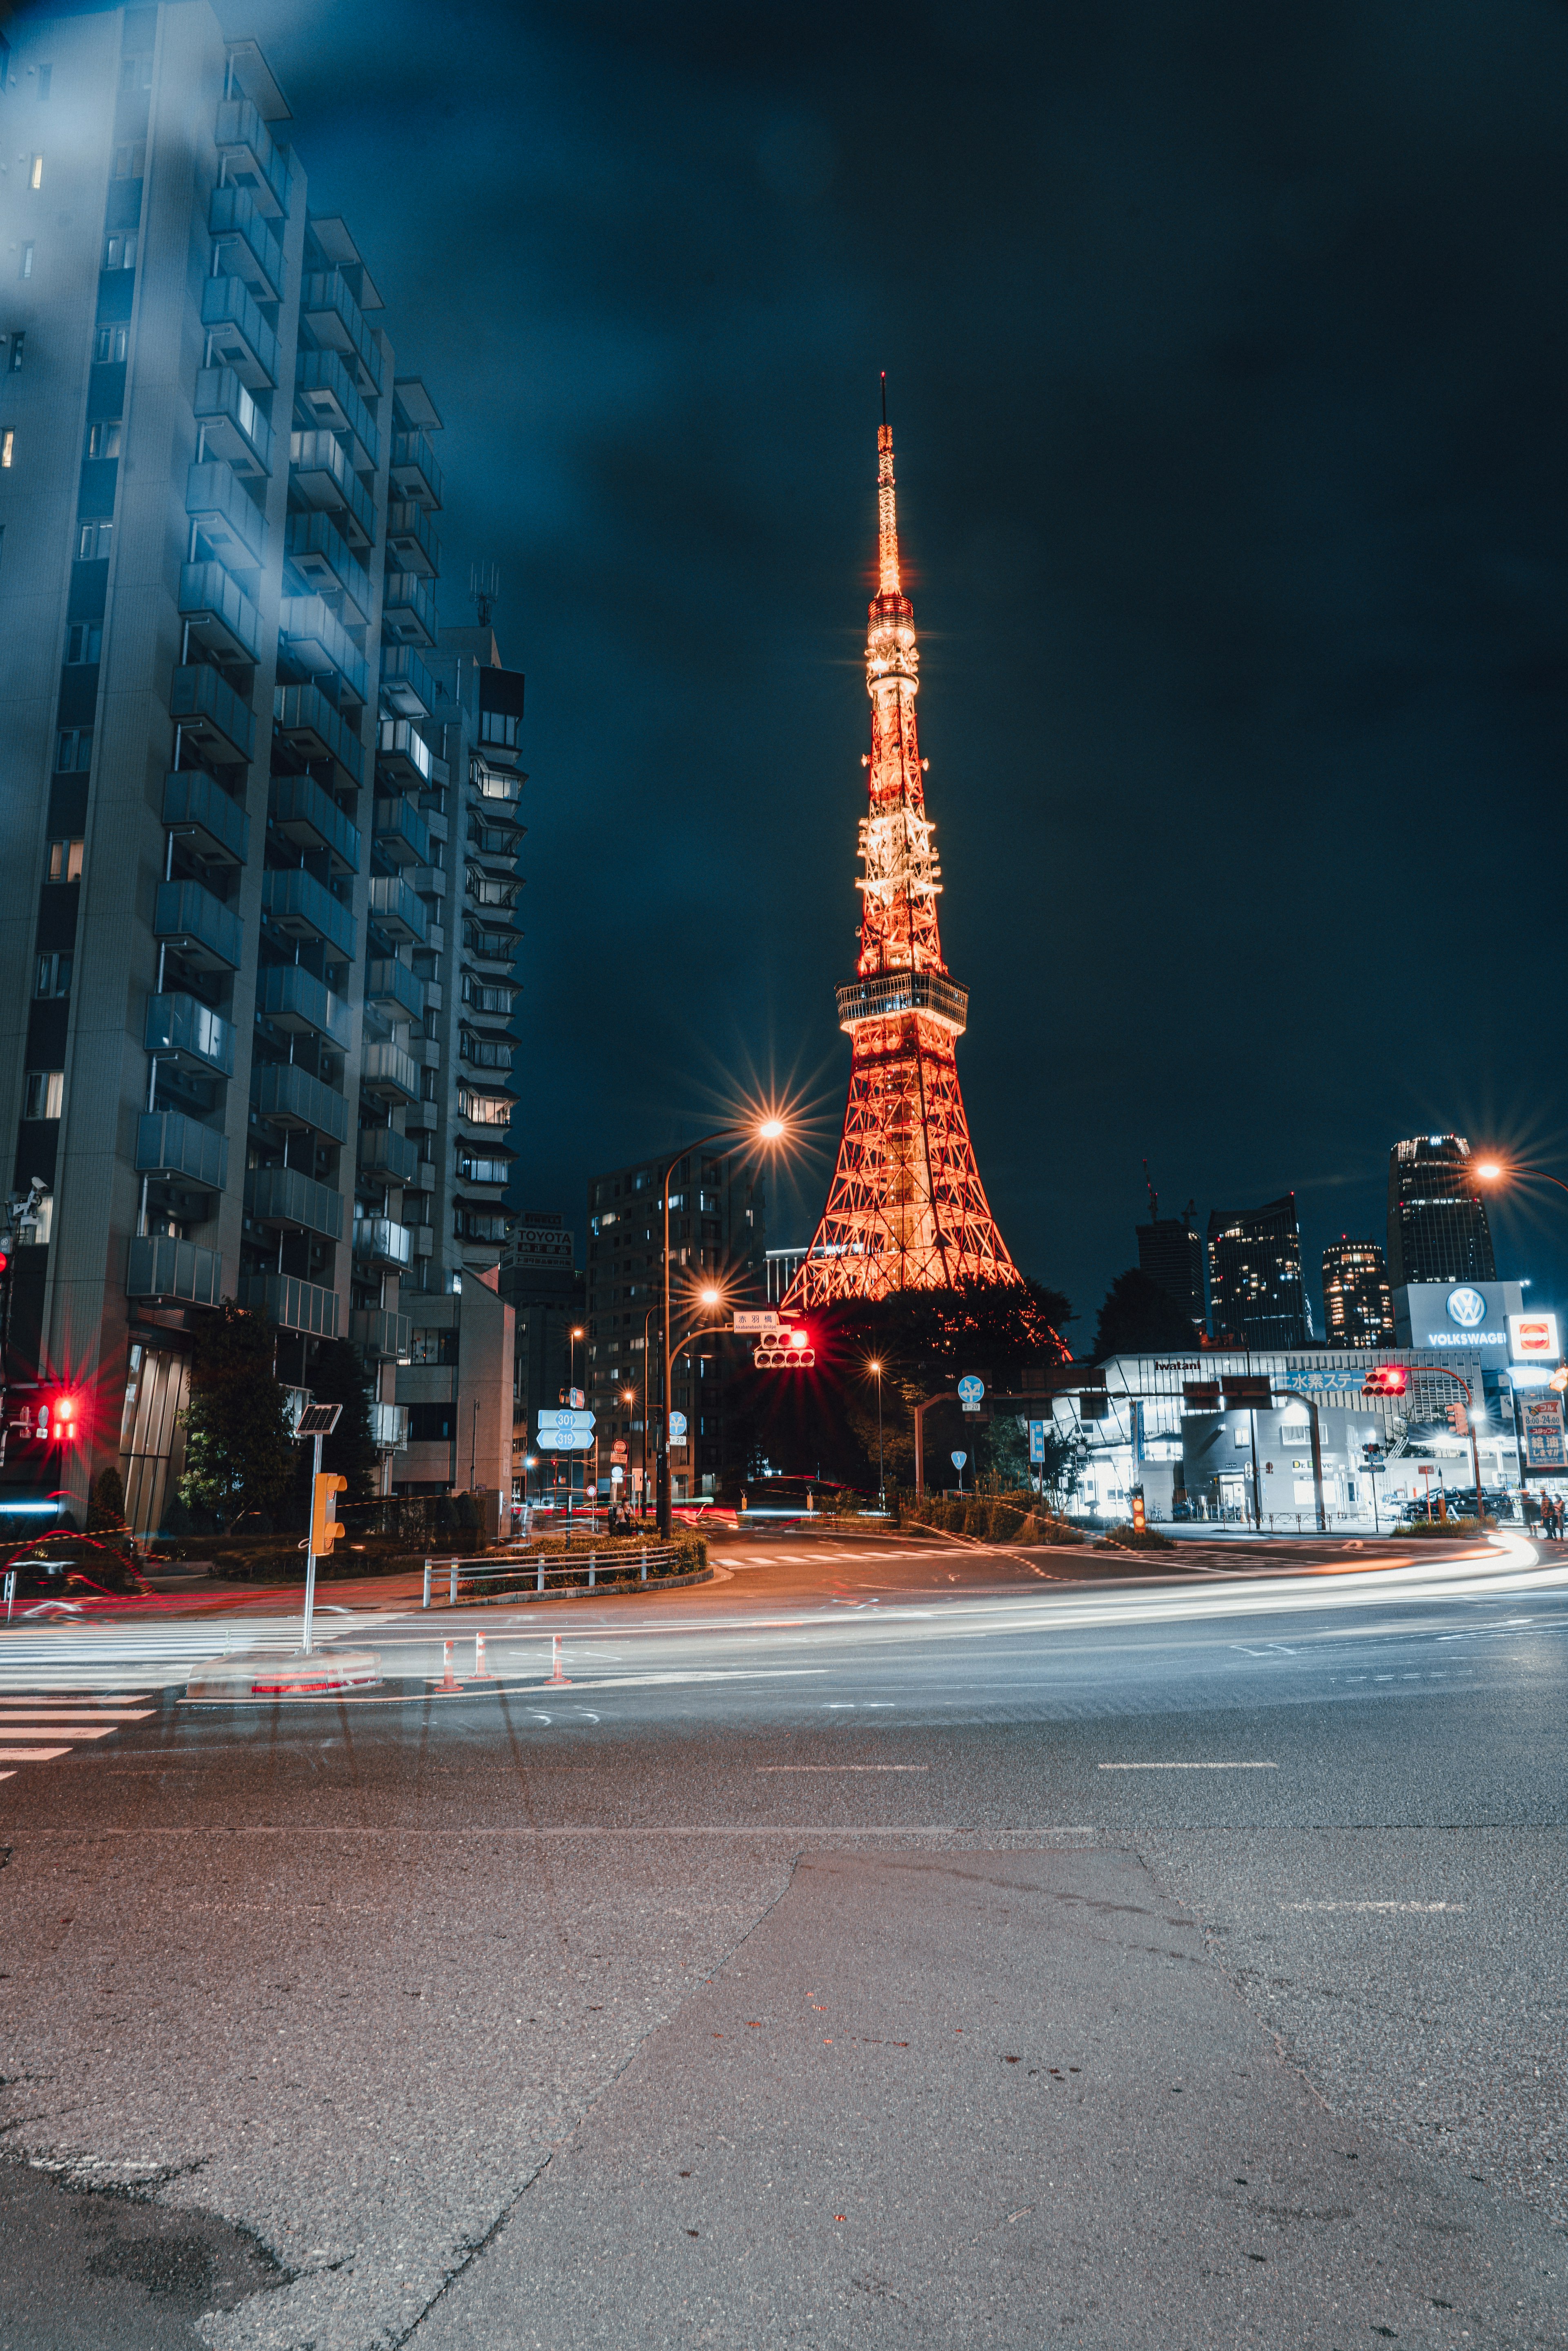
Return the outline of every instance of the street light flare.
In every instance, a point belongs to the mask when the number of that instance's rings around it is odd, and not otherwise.
[[[1501,1177],[1505,1172],[1502,1166],[1496,1161],[1489,1160],[1474,1164],[1474,1172],[1480,1179],[1490,1181],[1496,1180]]]

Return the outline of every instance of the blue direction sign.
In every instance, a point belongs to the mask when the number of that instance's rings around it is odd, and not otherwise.
[[[595,1416],[591,1411],[558,1407],[540,1409],[537,1416],[538,1445],[544,1450],[587,1450],[594,1444]]]
[[[967,1451],[955,1450],[950,1453],[950,1458],[954,1467],[961,1471],[967,1462],[968,1457]]]
[[[671,1444],[683,1442],[687,1433],[687,1419],[685,1415],[679,1411],[671,1411],[669,1416],[669,1434]]]
[[[963,1409],[969,1413],[979,1409],[985,1392],[983,1381],[975,1375],[966,1375],[959,1380],[957,1389],[958,1395]]]

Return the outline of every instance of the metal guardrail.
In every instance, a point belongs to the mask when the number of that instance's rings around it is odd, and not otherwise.
[[[425,1557],[421,1606],[427,1610],[432,1605],[432,1591],[439,1573],[444,1570],[450,1607],[459,1604],[460,1585],[503,1583],[518,1583],[530,1569],[535,1573],[536,1591],[597,1588],[600,1573],[622,1583],[635,1568],[637,1583],[645,1583],[677,1567],[683,1554],[680,1545],[646,1545],[633,1551],[592,1548],[584,1553],[519,1553],[494,1566],[476,1567],[469,1559]]]

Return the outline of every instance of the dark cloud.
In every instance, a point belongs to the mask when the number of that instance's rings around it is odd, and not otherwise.
[[[714,1107],[730,1076],[812,1071],[831,1127],[848,1064],[831,995],[849,967],[867,705],[857,664],[872,538],[877,373],[886,367],[926,662],[920,716],[945,870],[944,945],[973,1002],[960,1064],[983,1172],[1014,1253],[1090,1309],[1130,1254],[1146,1152],[1168,1201],[1234,1204],[1300,1188],[1310,1253],[1340,1228],[1379,1230],[1388,1142],[1438,1125],[1551,1153],[1565,1144],[1555,1081],[1563,924],[1568,20],[1557,5],[1133,0],[753,9],[625,0],[431,9],[223,1],[228,22],[260,37],[292,97],[316,204],[345,211],[375,266],[403,366],[424,372],[448,416],[448,617],[473,558],[501,564],[504,648],[530,674],[531,822],[522,1090],[527,1193],[579,1213],[584,1176],[675,1136]],[[1554,1218],[1511,1223],[1507,1271],[1568,1270]],[[805,1237],[822,1192],[819,1167],[777,1216],[778,1238]]]

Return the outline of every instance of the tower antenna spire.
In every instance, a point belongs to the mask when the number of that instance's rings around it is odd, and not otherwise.
[[[1151,1222],[1158,1222],[1158,1196],[1152,1185],[1148,1170],[1148,1163],[1147,1157],[1142,1162],[1150,1204],[1150,1211]]]
[[[881,423],[885,428],[888,423],[887,409],[887,394],[886,390],[887,377],[885,369],[881,373]]]

